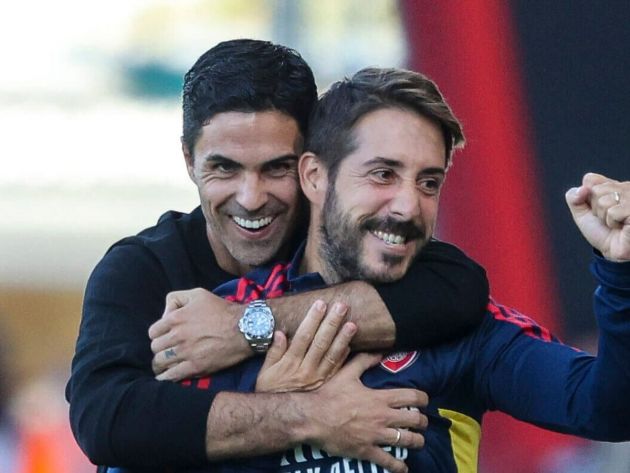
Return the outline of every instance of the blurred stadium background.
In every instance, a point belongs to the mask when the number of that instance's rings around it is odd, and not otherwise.
[[[196,192],[188,181],[179,148],[181,76],[201,53],[221,40],[239,37],[268,39],[297,48],[313,68],[321,90],[340,77],[367,65],[412,67],[436,79],[465,127],[469,146],[456,157],[444,194],[438,235],[461,246],[488,269],[495,298],[532,315],[576,346],[596,350],[590,295],[594,286],[586,268],[591,252],[574,229],[564,203],[564,192],[590,170],[630,180],[630,5],[629,1],[543,0],[443,0],[302,1],[280,0],[133,0],[105,2],[22,0],[0,6],[0,129],[0,409],[0,473],[94,472],[75,446],[67,427],[67,407],[62,396],[80,316],[82,293],[89,272],[112,242],[152,224],[167,209],[188,211],[196,205]],[[575,440],[526,426],[501,415],[490,415],[484,426],[480,473],[630,472],[629,445],[612,446]]]

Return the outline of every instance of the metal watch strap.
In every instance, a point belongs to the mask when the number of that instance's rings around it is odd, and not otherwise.
[[[248,343],[253,351],[258,354],[266,354],[271,343],[271,339],[264,341],[252,339],[248,339]],[[260,309],[258,308],[266,309],[270,311],[269,307],[265,300],[261,299],[257,299],[250,302],[247,307],[249,309]]]
[[[248,303],[248,308],[268,308],[269,306],[267,305],[265,300],[261,299],[257,299]]]
[[[266,354],[271,343],[269,342],[258,342],[251,340],[250,339],[249,344],[250,346],[253,351],[258,354]]]

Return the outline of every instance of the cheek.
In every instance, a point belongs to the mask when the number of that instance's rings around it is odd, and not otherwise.
[[[436,223],[438,212],[438,206],[439,200],[436,198],[435,200],[431,199],[426,201],[421,205],[422,217],[424,223],[427,227],[434,228]]]
[[[230,189],[229,183],[224,182],[207,184],[199,188],[199,193],[202,201],[202,205],[212,208],[216,208],[226,202],[233,193]]]
[[[275,188],[276,192],[274,192],[275,197],[279,200],[287,205],[292,208],[297,208],[299,201],[301,197],[301,191],[300,186],[298,181],[294,179],[290,179],[278,184]]]
[[[370,217],[381,214],[383,209],[387,207],[388,199],[381,194],[376,192],[359,192],[348,195],[346,201],[347,203],[346,208],[349,214],[355,216],[356,218],[365,217]]]

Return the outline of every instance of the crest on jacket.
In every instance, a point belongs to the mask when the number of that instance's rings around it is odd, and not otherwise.
[[[413,364],[417,359],[419,355],[419,351],[414,351],[410,352],[399,352],[393,353],[388,356],[380,362],[381,367],[388,371],[392,373],[397,373],[407,368]]]

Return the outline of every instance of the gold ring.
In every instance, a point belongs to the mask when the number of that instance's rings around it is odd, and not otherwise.
[[[397,435],[396,439],[392,445],[392,446],[396,446],[398,445],[402,435],[400,430],[397,427],[396,429]]]
[[[619,204],[621,199],[620,193],[618,191],[614,191],[613,193],[614,199],[616,204]]]

